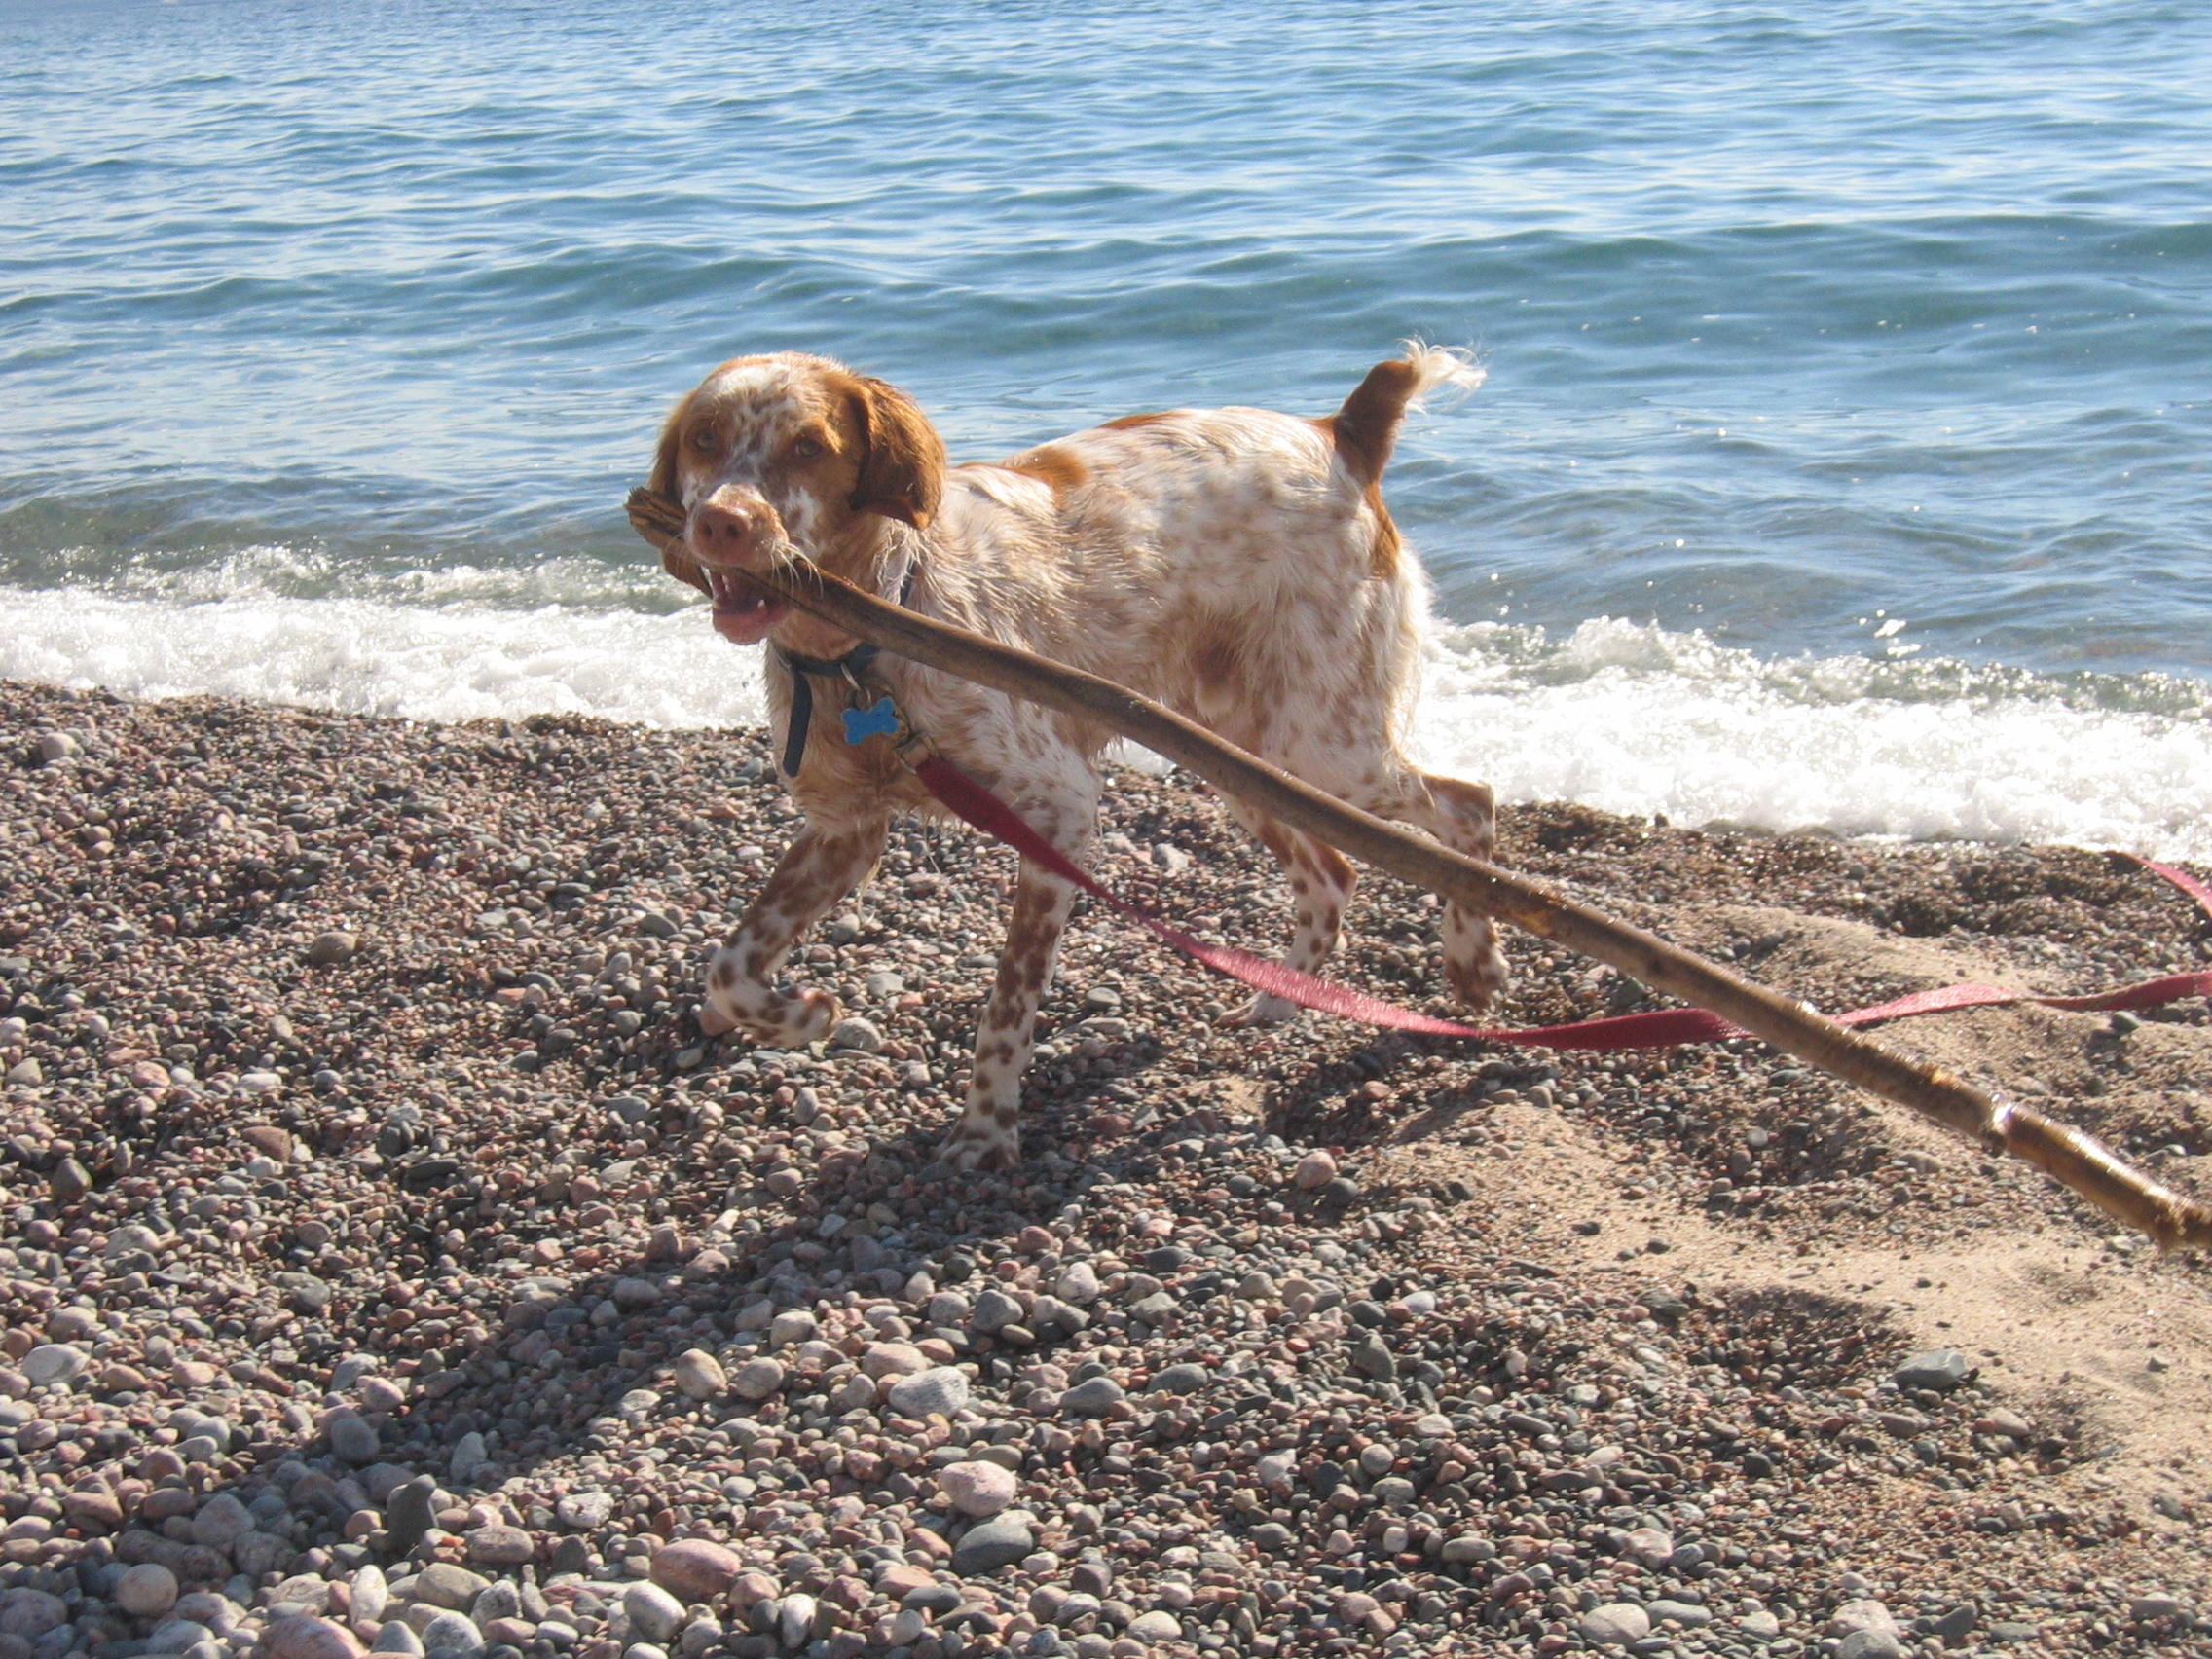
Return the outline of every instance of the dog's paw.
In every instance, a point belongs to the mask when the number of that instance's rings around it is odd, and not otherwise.
[[[827,1038],[843,1014],[838,999],[827,991],[806,989],[790,996],[777,996],[770,1005],[756,1014],[722,1010],[712,996],[700,1006],[698,1020],[701,1031],[711,1038],[735,1030],[761,1047],[790,1050],[803,1048]]]
[[[1259,993],[1239,1008],[1222,1016],[1217,1023],[1221,1028],[1261,1028],[1282,1025],[1294,1019],[1300,1012],[1299,1006],[1279,996],[1269,993]]]
[[[963,1118],[947,1138],[940,1155],[940,1162],[961,1173],[1012,1169],[1019,1160],[1018,1133],[995,1125],[979,1126]]]
[[[1508,982],[1509,969],[1503,953],[1493,943],[1459,960],[1448,954],[1443,964],[1445,976],[1460,1001],[1470,1010],[1481,1013]]]
[[[774,1017],[752,1027],[756,1041],[769,1048],[798,1049],[826,1039],[842,1016],[842,1006],[835,996],[826,991],[809,988],[782,1000]]]

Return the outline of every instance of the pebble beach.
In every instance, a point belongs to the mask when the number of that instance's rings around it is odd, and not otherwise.
[[[487,1659],[1614,1653],[1879,1659],[1900,1654],[2199,1654],[2212,1637],[2212,1473],[2194,1447],[2212,1342],[2206,1269],[2157,1255],[2030,1170],[1999,1165],[1751,1042],[1620,1057],[1471,1049],[1309,1017],[1269,1033],[1213,1026],[1241,997],[1106,915],[1079,912],[1028,1082],[1024,1165],[1011,1177],[959,1177],[935,1164],[999,940],[1012,857],[928,825],[898,831],[875,881],[803,947],[798,972],[840,994],[848,1016],[819,1051],[703,1041],[692,1017],[701,964],[793,827],[760,732],[670,732],[565,717],[436,725],[201,697],[160,703],[0,682],[0,1659],[351,1659],[365,1651]],[[2212,926],[2170,892],[2094,852],[1690,830],[1543,804],[1503,813],[1500,860],[1827,1007],[1933,984],[1956,964],[2063,993],[2205,965]],[[2137,1019],[2009,1009],[1893,1028],[1884,1038],[2035,1098],[2189,1191],[2210,1193],[2206,1010],[2187,1003]],[[1128,771],[1109,795],[1100,873],[1208,935],[1269,950],[1287,928],[1281,885],[1200,788]],[[1437,1008],[1432,901],[1372,877],[1339,966],[1363,989]],[[1518,937],[1503,1020],[1527,1024],[1653,1006],[1633,980]]]

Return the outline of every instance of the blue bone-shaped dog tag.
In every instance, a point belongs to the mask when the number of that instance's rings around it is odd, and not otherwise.
[[[840,713],[848,745],[858,745],[866,737],[876,735],[897,738],[900,722],[892,697],[885,695],[867,709],[845,710]]]

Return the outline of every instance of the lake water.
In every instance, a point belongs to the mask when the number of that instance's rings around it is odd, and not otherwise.
[[[1393,506],[1431,569],[1446,620],[1418,734],[1431,761],[1493,779],[1507,796],[1851,832],[2059,839],[2212,860],[2212,32],[2194,4],[1681,4],[739,5],[666,12],[575,0],[511,4],[6,3],[0,29],[0,674],[154,693],[203,690],[437,718],[571,710],[682,726],[757,719],[757,653],[727,647],[627,531],[619,511],[668,405],[716,360],[790,347],[835,354],[916,394],[960,458],[987,458],[1123,412],[1229,401],[1323,414],[1406,335],[1475,350],[1489,384],[1412,427],[1390,478]]]

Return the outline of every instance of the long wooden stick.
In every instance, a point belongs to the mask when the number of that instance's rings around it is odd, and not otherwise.
[[[1657,990],[1712,1012],[1800,1059],[1919,1114],[1986,1149],[2021,1157],[2163,1247],[2212,1245],[2212,1208],[2176,1193],[2134,1168],[2092,1137],[2023,1107],[1994,1100],[1945,1069],[1918,1065],[1806,1007],[1542,885],[1434,844],[1320,792],[1167,709],[1118,684],[913,612],[800,562],[751,578],[768,592],[856,637],[919,663],[1084,719],[1139,743],[1268,813],[1377,867],[1604,962]],[[674,501],[640,488],[626,503],[633,527],[663,551],[683,535],[683,513]]]

